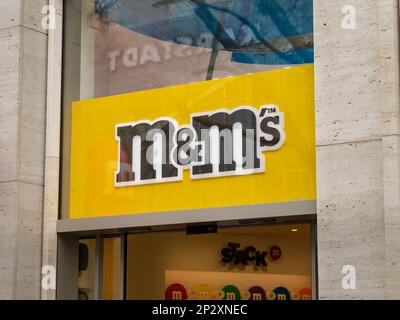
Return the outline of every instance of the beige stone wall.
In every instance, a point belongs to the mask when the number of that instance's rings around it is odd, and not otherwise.
[[[0,162],[0,299],[40,299],[42,238],[45,132],[47,57],[47,33],[41,26],[42,15],[41,10],[47,0],[1,0],[0,6]]]
[[[314,0],[315,44],[317,155],[319,295],[321,299],[369,299],[400,298],[400,244],[398,236],[400,226],[399,195],[399,150],[398,51],[397,0],[346,0],[336,1]],[[346,265],[352,265],[356,268],[357,290],[343,290],[341,269]],[[341,27],[343,5],[353,5],[356,10],[356,30],[346,30]]]

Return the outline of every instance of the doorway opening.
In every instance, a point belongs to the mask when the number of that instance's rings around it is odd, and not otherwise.
[[[79,274],[78,285],[79,299],[130,300],[183,300],[187,299],[196,300],[308,300],[317,299],[315,221],[272,223],[243,221],[234,225],[223,223],[144,228],[132,230],[125,230],[113,235],[97,235],[93,237],[82,237],[79,241]]]

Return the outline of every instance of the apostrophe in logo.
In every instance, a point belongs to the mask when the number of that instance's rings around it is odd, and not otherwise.
[[[208,112],[191,114],[191,125],[179,125],[176,120],[168,117],[159,118],[153,121],[146,120],[116,125],[116,136],[119,146],[118,168],[115,174],[114,186],[121,187],[135,185],[179,181],[183,180],[183,170],[189,169],[191,179],[211,178],[215,177],[261,173],[265,171],[265,160],[262,151],[272,151],[281,148],[285,141],[284,120],[284,115],[276,105],[264,105],[258,110],[250,106],[242,106],[232,110],[220,109]]]

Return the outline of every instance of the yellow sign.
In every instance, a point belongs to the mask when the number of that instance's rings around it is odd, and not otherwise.
[[[78,102],[74,103],[72,113],[70,211],[70,219],[232,206],[261,204],[315,199],[315,154],[313,65],[304,66],[207,81]]]

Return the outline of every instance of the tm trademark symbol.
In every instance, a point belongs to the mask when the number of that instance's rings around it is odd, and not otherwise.
[[[264,117],[266,113],[267,114],[273,114],[277,113],[277,110],[276,106],[272,105],[268,105],[270,106],[265,106],[261,109],[260,116],[260,117]]]

